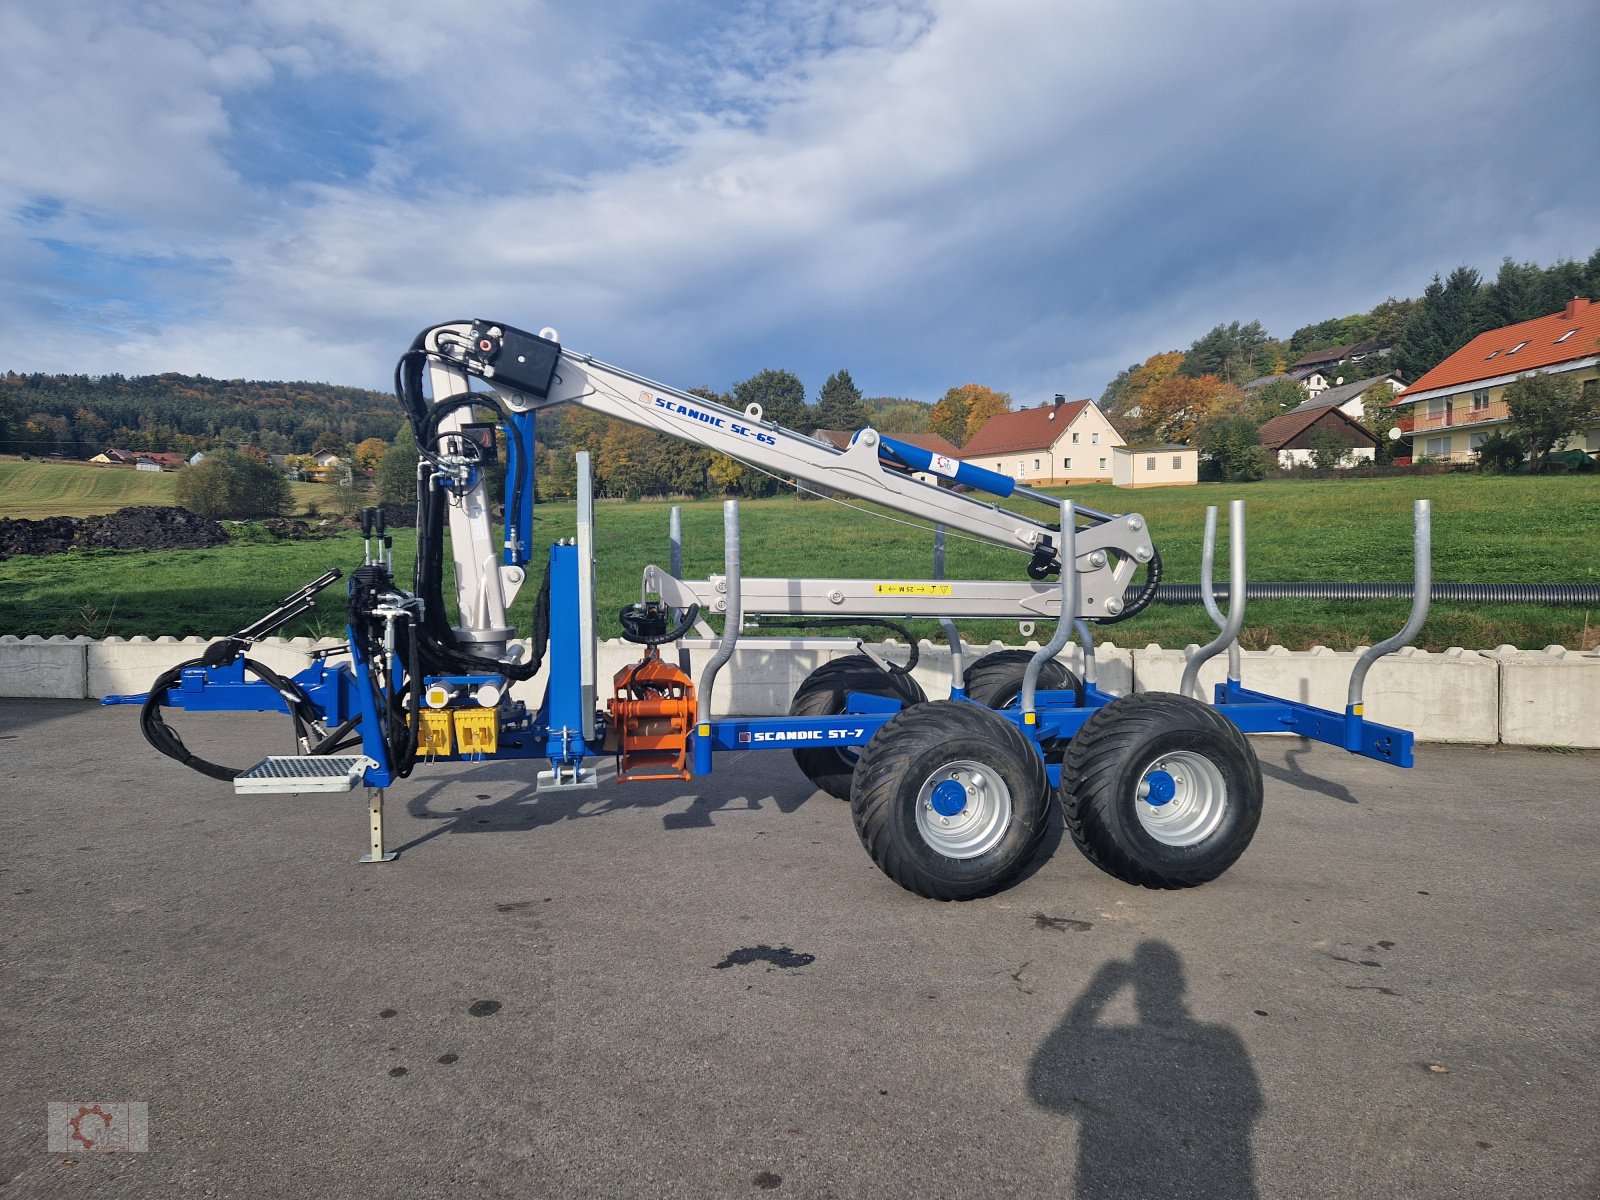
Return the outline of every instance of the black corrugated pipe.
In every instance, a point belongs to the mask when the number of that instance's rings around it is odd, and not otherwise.
[[[1600,606],[1600,584],[1575,583],[1553,584],[1496,584],[1434,583],[1431,590],[1432,600],[1442,603],[1510,604],[1532,604],[1552,606]],[[1367,600],[1411,600],[1413,592],[1412,583],[1348,583],[1310,582],[1249,584],[1247,595],[1249,601],[1292,600],[1362,601]],[[1155,595],[1155,603],[1174,605],[1201,605],[1200,585],[1164,583]],[[1213,589],[1218,602],[1227,603],[1229,586],[1222,582]],[[1131,589],[1127,594],[1130,601],[1138,592]]]

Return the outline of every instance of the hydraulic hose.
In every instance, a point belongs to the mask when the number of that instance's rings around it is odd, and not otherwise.
[[[205,760],[188,751],[178,734],[166,722],[162,714],[163,700],[169,688],[181,682],[184,670],[197,667],[224,665],[233,657],[223,658],[221,654],[209,653],[206,657],[185,661],[161,674],[150,689],[140,715],[141,730],[149,744],[163,754],[196,771],[221,781],[232,781],[244,768],[230,767]],[[317,716],[308,696],[291,680],[287,680],[255,660],[244,658],[245,669],[275,690],[284,701],[295,727],[297,738],[304,746],[308,737],[308,726]],[[308,751],[313,754],[327,754],[337,747],[338,739],[348,733],[351,726],[348,722],[323,738]],[[215,649],[220,650],[238,643],[222,643]]]
[[[1600,606],[1600,584],[1571,583],[1559,584],[1535,584],[1433,583],[1430,594],[1435,602],[1478,604],[1530,604],[1554,606]],[[1250,583],[1249,600],[1329,600],[1338,601],[1411,600],[1414,588],[1412,583],[1354,583],[1308,582],[1300,583]],[[1200,605],[1202,601],[1199,584],[1164,583],[1154,601],[1169,605]],[[1229,587],[1222,583],[1213,590],[1219,602],[1227,601]],[[1130,604],[1139,593],[1130,589],[1128,596]]]

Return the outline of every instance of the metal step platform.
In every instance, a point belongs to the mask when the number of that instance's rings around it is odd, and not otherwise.
[[[236,794],[338,793],[353,790],[361,781],[370,760],[361,755],[347,756],[313,755],[309,756],[270,756],[239,774],[233,781]]]

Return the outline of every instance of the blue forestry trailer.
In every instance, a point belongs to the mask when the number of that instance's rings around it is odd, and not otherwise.
[[[1213,597],[1216,509],[1207,512],[1201,593],[1220,633],[1188,661],[1178,691],[1112,695],[1097,687],[1091,626],[1130,619],[1153,601],[1162,559],[1143,517],[1087,509],[866,428],[844,449],[768,422],[757,404],[739,411],[565,349],[551,328],[534,334],[488,320],[459,320],[424,329],[396,365],[396,391],[418,444],[417,556],[409,588],[395,579],[381,509],[363,513],[367,552],[346,581],[347,644],[288,679],[248,656],[252,644],[307,610],[342,573],[329,570],[254,624],[158,677],[147,694],[107,701],[141,704],[144,734],[158,750],[247,794],[367,790],[370,840],[364,862],[390,861],[383,834],[384,791],[423,761],[533,760],[541,793],[598,787],[597,762],[615,760],[615,782],[708,776],[718,751],[787,750],[813,786],[848,801],[863,847],[888,878],[923,897],[952,901],[990,894],[1013,883],[1040,847],[1055,802],[1074,841],[1096,866],[1126,882],[1153,888],[1193,887],[1220,876],[1248,847],[1261,817],[1263,780],[1246,733],[1291,732],[1404,768],[1412,765],[1412,733],[1366,721],[1361,698],[1367,669],[1420,631],[1430,592],[1428,504],[1417,501],[1415,600],[1405,628],[1358,659],[1342,713],[1249,691],[1240,684],[1238,640],[1246,596],[1243,506],[1230,506],[1228,612]],[[931,578],[850,580],[827,576],[793,579],[744,577],[737,502],[724,504],[724,572],[699,581],[682,578],[675,513],[670,568],[646,567],[639,602],[619,613],[624,636],[642,655],[603,686],[597,675],[593,495],[587,455],[579,454],[576,537],[552,543],[522,641],[507,613],[532,576],[536,415],[570,403],[708,448],[825,495],[841,493],[894,509],[938,531]],[[713,716],[712,687],[739,647],[840,647],[840,639],[767,639],[762,628],[887,624],[914,618],[937,618],[949,640],[953,666],[948,697],[930,700],[905,665],[858,641],[853,653],[824,662],[801,683],[786,714]],[[299,752],[239,770],[198,759],[164,718],[167,710],[285,712],[294,724]],[[942,578],[943,531],[1015,549],[1023,580],[975,581]],[[1054,635],[1039,650],[1005,650],[965,662],[956,620],[1053,621]],[[1201,663],[1226,650],[1230,669],[1209,705],[1194,697]],[[506,457],[503,517],[497,534],[486,479],[502,444]],[[513,697],[513,686],[543,673],[544,690],[536,705]],[[1082,678],[1057,658],[1075,635],[1082,648]],[[445,598],[447,558],[458,619],[452,624]],[[1034,516],[977,497],[1037,504]],[[711,657],[691,675],[691,650]]]

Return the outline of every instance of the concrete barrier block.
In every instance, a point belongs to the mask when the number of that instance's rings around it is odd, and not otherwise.
[[[1540,651],[1526,651],[1503,645],[1482,655],[1497,665],[1500,673],[1500,737],[1504,743],[1520,745],[1550,745],[1600,749],[1600,658],[1600,654],[1552,646]]]
[[[1419,741],[1482,744],[1499,740],[1498,671],[1480,654],[1455,647],[1435,654],[1407,647],[1378,661],[1369,671],[1364,690],[1365,714],[1369,720],[1414,731]],[[1298,653],[1276,646],[1263,651],[1243,651],[1241,659],[1241,683],[1248,689],[1338,712],[1345,710],[1349,679],[1360,651],[1340,652],[1321,647]],[[1188,652],[1151,646],[1134,653],[1135,688],[1140,691],[1177,691]],[[1226,676],[1226,653],[1209,660],[1200,670],[1200,690],[1207,700]]]
[[[146,692],[159,675],[182,662],[200,657],[208,645],[224,639],[208,639],[192,636],[181,639],[165,636],[154,639],[137,636],[127,640],[115,637],[89,643],[86,670],[88,695],[93,698]],[[246,652],[247,657],[286,677],[292,677],[310,665],[312,650],[342,645],[342,639],[266,638],[252,645]]]
[[[0,635],[0,696],[34,699],[84,699],[87,694],[87,655],[90,638],[56,635],[46,639],[34,634],[21,638]]]
[[[185,660],[199,657],[208,643],[207,639],[191,636],[182,639],[166,636],[153,639],[141,635],[128,639],[110,637],[89,644],[87,660],[87,691],[91,698],[146,692],[158,675]]]

